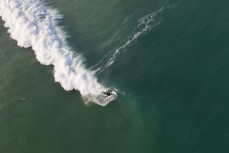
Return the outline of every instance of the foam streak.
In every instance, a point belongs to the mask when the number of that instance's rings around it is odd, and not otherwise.
[[[148,14],[144,16],[138,20],[138,25],[134,30],[133,32],[123,44],[119,47],[114,50],[113,50],[103,57],[96,65],[92,67],[92,69],[96,69],[96,72],[102,72],[113,64],[114,64],[117,58],[122,52],[124,49],[130,46],[137,40],[146,33],[146,32],[151,31],[152,28],[155,27],[160,24],[162,20],[161,18],[161,14],[164,9],[164,7],[163,7],[158,10],[152,13]],[[99,68],[96,67],[99,66]]]

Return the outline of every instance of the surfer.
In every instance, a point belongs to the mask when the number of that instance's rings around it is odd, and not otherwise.
[[[112,95],[116,94],[116,92],[111,90],[108,90],[102,93],[104,94],[108,97]]]

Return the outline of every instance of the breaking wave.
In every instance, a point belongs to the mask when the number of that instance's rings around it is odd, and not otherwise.
[[[67,45],[66,40],[66,33],[58,26],[58,22],[63,16],[55,9],[48,7],[38,0],[0,0],[0,15],[5,22],[4,26],[8,28],[8,33],[10,34],[11,38],[17,41],[18,46],[26,48],[31,47],[35,52],[36,57],[39,62],[44,65],[54,65],[54,75],[55,81],[60,83],[63,88],[67,91],[72,90],[78,90],[84,98],[86,102],[92,101],[93,102],[103,106],[107,105],[110,101],[114,100],[118,96],[115,94],[110,96],[104,95],[105,92],[109,90],[109,89],[98,82],[94,71],[90,71],[85,67],[84,62],[84,58],[80,55],[73,52],[71,48]]]

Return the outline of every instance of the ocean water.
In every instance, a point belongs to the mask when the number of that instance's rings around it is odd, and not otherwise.
[[[229,27],[229,2],[225,0],[215,1],[211,0],[193,1],[169,0],[114,0],[110,1],[100,0],[46,0],[44,4],[35,0],[0,0],[0,14],[2,18],[0,24],[0,153],[143,153],[229,153],[229,60]],[[109,89],[117,90],[118,94],[111,99],[101,96],[102,92]]]

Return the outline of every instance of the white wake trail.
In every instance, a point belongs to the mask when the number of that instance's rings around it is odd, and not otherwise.
[[[95,72],[87,70],[84,64],[84,60],[82,56],[73,52],[66,42],[66,35],[64,31],[58,26],[58,22],[62,17],[57,10],[46,6],[39,0],[0,0],[0,15],[5,22],[4,26],[8,28],[8,33],[10,34],[11,38],[17,41],[18,46],[26,48],[31,47],[35,52],[36,57],[39,62],[44,65],[54,65],[54,75],[55,81],[60,83],[63,88],[68,91],[71,90],[78,90],[87,102],[91,101],[98,104],[103,106],[107,105],[110,101],[114,100],[117,96],[116,92],[112,95],[108,96],[105,94],[109,89],[98,82],[95,76]]]

